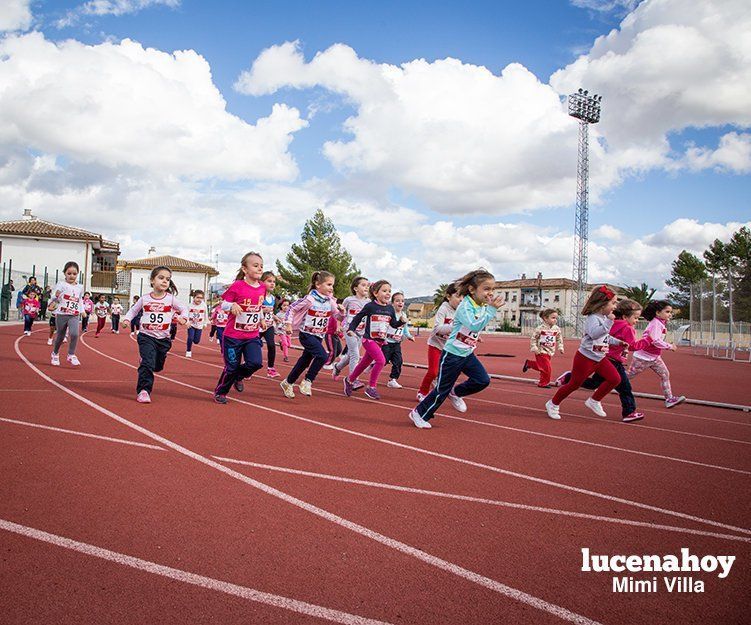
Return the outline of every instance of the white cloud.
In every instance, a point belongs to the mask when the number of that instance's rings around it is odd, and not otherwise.
[[[30,8],[30,0],[4,0],[0,5],[0,32],[5,31],[27,30],[30,26],[32,21],[32,16]]]
[[[700,254],[717,238],[727,242],[733,233],[743,226],[750,226],[751,222],[730,222],[726,223],[700,222],[694,219],[680,218],[666,225],[660,231],[643,238],[646,243],[653,246],[664,246],[685,249]]]
[[[620,230],[608,224],[604,224],[592,232],[592,236],[596,238],[604,239],[608,240],[617,241],[622,239],[624,235]]]
[[[689,169],[696,171],[710,168],[740,174],[751,173],[751,134],[731,132],[724,135],[720,138],[718,149],[713,150],[706,147],[691,147],[686,151],[685,162]]]
[[[598,129],[607,139],[611,152],[631,147],[660,151],[665,158],[669,147],[665,139],[667,133],[689,127],[718,126],[729,124],[744,126],[751,124],[751,43],[751,14],[746,0],[719,0],[712,2],[695,2],[688,0],[650,0],[642,3],[622,21],[620,28],[597,38],[588,54],[553,74],[550,83],[561,94],[571,93],[581,86],[603,96],[603,114]]]
[[[577,7],[605,13],[616,11],[630,12],[643,0],[571,0],[572,5]]]
[[[437,210],[451,213],[477,211],[500,213],[569,202],[574,188],[576,137],[576,127],[567,116],[556,93],[520,64],[510,64],[497,76],[485,68],[450,59],[429,62],[419,59],[399,66],[379,64],[361,58],[348,46],[336,44],[306,63],[297,43],[288,43],[266,49],[238,79],[234,88],[249,95],[271,94],[284,87],[307,88],[319,85],[342,95],[358,112],[345,122],[345,130],[353,136],[351,140],[326,142],[323,153],[339,170],[381,180],[385,186],[395,185],[421,197]]]
[[[136,13],[148,8],[156,6],[165,6],[173,9],[180,6],[182,0],[90,0],[67,12],[64,17],[58,20],[56,24],[59,29],[77,24],[83,16],[99,16],[108,15],[119,16]]]
[[[37,32],[0,39],[0,143],[63,156],[74,161],[114,168],[149,170],[153,173],[201,178],[293,180],[298,168],[287,149],[294,133],[307,124],[297,110],[279,103],[253,126],[227,112],[225,100],[212,81],[210,68],[205,59],[192,50],[169,53],[144,47],[133,41],[87,45],[71,40],[55,44]]]

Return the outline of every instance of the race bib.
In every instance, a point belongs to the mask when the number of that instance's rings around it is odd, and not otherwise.
[[[189,319],[192,324],[199,324],[203,322],[204,315],[204,311],[201,309],[190,309],[189,314]]]
[[[216,324],[220,326],[225,325],[228,319],[228,314],[226,311],[220,310],[216,313]]]
[[[252,332],[257,330],[263,317],[261,307],[260,305],[250,305],[245,307],[244,312],[235,316],[234,327],[237,330],[245,332]]]
[[[456,335],[455,340],[464,345],[473,349],[477,347],[477,340],[480,333],[472,331],[463,325],[459,330]]]
[[[263,318],[267,325],[267,326],[271,326],[273,321],[273,307],[269,307],[263,306]]]
[[[172,313],[171,306],[150,308],[149,309],[147,304],[144,308],[141,324],[143,329],[153,331],[164,331],[168,330],[172,320]]]
[[[556,343],[556,338],[555,334],[550,334],[542,333],[539,338],[539,343],[541,347],[550,348],[554,348]]]
[[[348,315],[347,320],[347,325],[349,325],[354,318],[359,312],[359,310],[355,308],[350,308],[347,312]],[[365,324],[365,318],[360,323],[355,330],[356,332],[360,333],[364,332]]]
[[[332,313],[330,310],[326,311],[317,311],[309,308],[306,315],[303,326],[303,331],[313,334],[319,335],[325,333],[329,319]]]
[[[107,315],[107,309],[105,308],[97,308],[96,311],[96,315],[101,318],[105,318]]]
[[[403,331],[404,325],[398,328],[394,328],[389,325],[387,328],[387,339],[396,342],[401,342],[403,338]]]
[[[79,305],[79,299],[72,295],[66,294],[62,294],[59,306],[58,313],[66,315],[76,315],[80,314]]]
[[[606,339],[595,341],[592,346],[592,350],[597,353],[603,353],[607,352],[609,347]]]
[[[379,339],[381,340],[386,338],[390,324],[391,317],[388,315],[381,315],[375,314],[370,316],[370,335],[372,339]]]

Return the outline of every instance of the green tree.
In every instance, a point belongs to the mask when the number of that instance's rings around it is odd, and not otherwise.
[[[700,259],[690,252],[683,250],[672,264],[671,277],[665,283],[674,290],[669,295],[676,306],[683,308],[688,306],[690,302],[691,287],[707,277],[706,266]]]
[[[312,218],[306,221],[303,228],[300,244],[293,244],[286,256],[286,265],[277,260],[276,266],[282,289],[291,294],[302,296],[308,292],[312,273],[318,270],[325,270],[334,274],[336,278],[334,295],[338,298],[343,298],[350,294],[349,288],[352,280],[360,273],[351,256],[341,244],[340,238],[332,221],[325,216],[322,210],[318,209]]]
[[[733,275],[734,290],[733,294],[734,314],[734,319],[741,321],[751,321],[751,230],[744,226],[734,233],[728,245],[731,271]]]
[[[656,290],[655,288],[651,288],[645,283],[641,283],[641,285],[624,287],[623,292],[624,296],[637,302],[644,308],[652,300]]]
[[[446,291],[449,285],[447,284],[440,284],[434,293],[433,302],[434,306],[437,308],[440,306],[444,299]]]

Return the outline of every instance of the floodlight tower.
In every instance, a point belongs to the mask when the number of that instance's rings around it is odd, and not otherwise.
[[[573,313],[576,326],[576,335],[580,337],[583,330],[583,320],[580,313],[583,306],[587,282],[588,258],[588,203],[589,189],[588,125],[599,122],[600,118],[602,96],[594,94],[590,96],[588,91],[579,88],[577,92],[568,96],[568,111],[569,115],[579,120],[578,161],[577,166],[577,192],[574,236],[573,279],[576,284],[576,292],[573,304]]]

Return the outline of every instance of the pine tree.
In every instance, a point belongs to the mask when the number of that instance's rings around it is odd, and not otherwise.
[[[700,259],[690,252],[683,250],[672,264],[671,274],[671,278],[666,281],[666,284],[674,289],[670,294],[671,299],[676,306],[683,308],[687,307],[690,302],[691,287],[707,277],[706,267]]]
[[[286,256],[286,265],[277,260],[276,266],[282,289],[291,294],[302,296],[308,292],[312,273],[318,270],[327,270],[336,276],[334,296],[342,299],[350,294],[350,282],[359,274],[359,270],[353,262],[350,254],[342,247],[340,239],[333,222],[325,216],[322,210],[318,209],[312,218],[305,222],[302,233],[300,244],[293,244]]]

